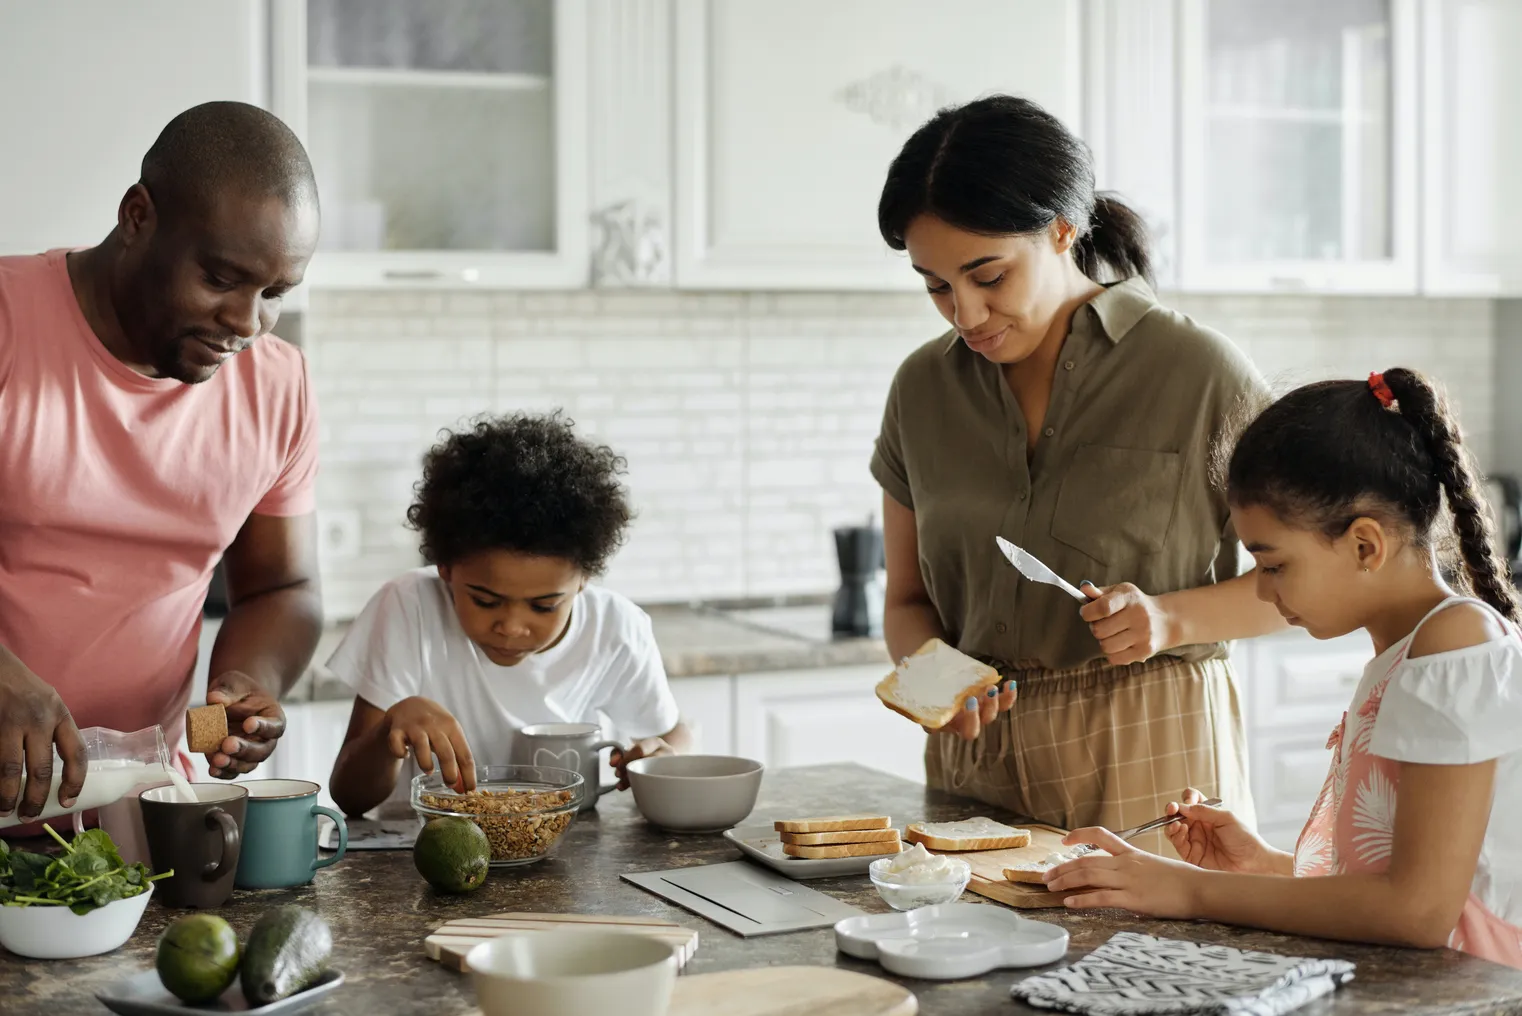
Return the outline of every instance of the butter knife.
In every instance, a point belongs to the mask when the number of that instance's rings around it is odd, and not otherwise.
[[[996,536],[996,541],[1000,550],[1012,565],[1017,568],[1026,579],[1055,586],[1061,589],[1080,602],[1088,602],[1088,597],[1058,575],[1031,554],[1001,537]]]

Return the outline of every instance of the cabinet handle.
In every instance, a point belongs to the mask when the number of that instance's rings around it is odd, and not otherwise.
[[[438,270],[414,270],[410,271],[400,270],[388,270],[384,272],[384,278],[401,281],[406,280],[421,281],[436,280],[443,277],[443,273]]]
[[[1274,277],[1270,279],[1270,286],[1276,289],[1299,290],[1306,290],[1309,286],[1308,281],[1302,277]]]

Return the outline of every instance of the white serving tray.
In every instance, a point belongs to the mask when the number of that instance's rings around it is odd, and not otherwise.
[[[1033,967],[1055,963],[1065,958],[1069,940],[1068,931],[1056,925],[1021,917],[1010,911],[994,905],[954,903],[897,913],[848,918],[834,925],[837,947],[846,954],[861,959],[878,961],[886,972],[906,977],[935,980],[951,980],[980,976],[998,968]]]
[[[867,874],[872,861],[887,855],[881,854],[839,858],[815,859],[796,858],[783,853],[781,841],[773,825],[750,825],[724,831],[723,837],[737,847],[749,858],[795,880],[802,880],[863,874]]]

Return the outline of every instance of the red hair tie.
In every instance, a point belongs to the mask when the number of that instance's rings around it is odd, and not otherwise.
[[[1369,374],[1368,385],[1374,395],[1384,407],[1388,409],[1393,407],[1396,400],[1393,392],[1385,381],[1383,373],[1377,372]]]

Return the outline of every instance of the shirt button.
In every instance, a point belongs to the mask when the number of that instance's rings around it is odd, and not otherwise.
[[[1064,363],[1064,369],[1068,371],[1072,371],[1075,367],[1075,362],[1070,360]]]
[[[1027,498],[1027,492],[1021,491],[1018,496],[1020,501],[1025,501]]]
[[[1050,437],[1054,436],[1055,432],[1055,428],[1048,427],[1043,432],[1045,436]]]
[[[1007,631],[1007,625],[1003,622],[998,622],[995,627],[998,634],[1005,634]]]

